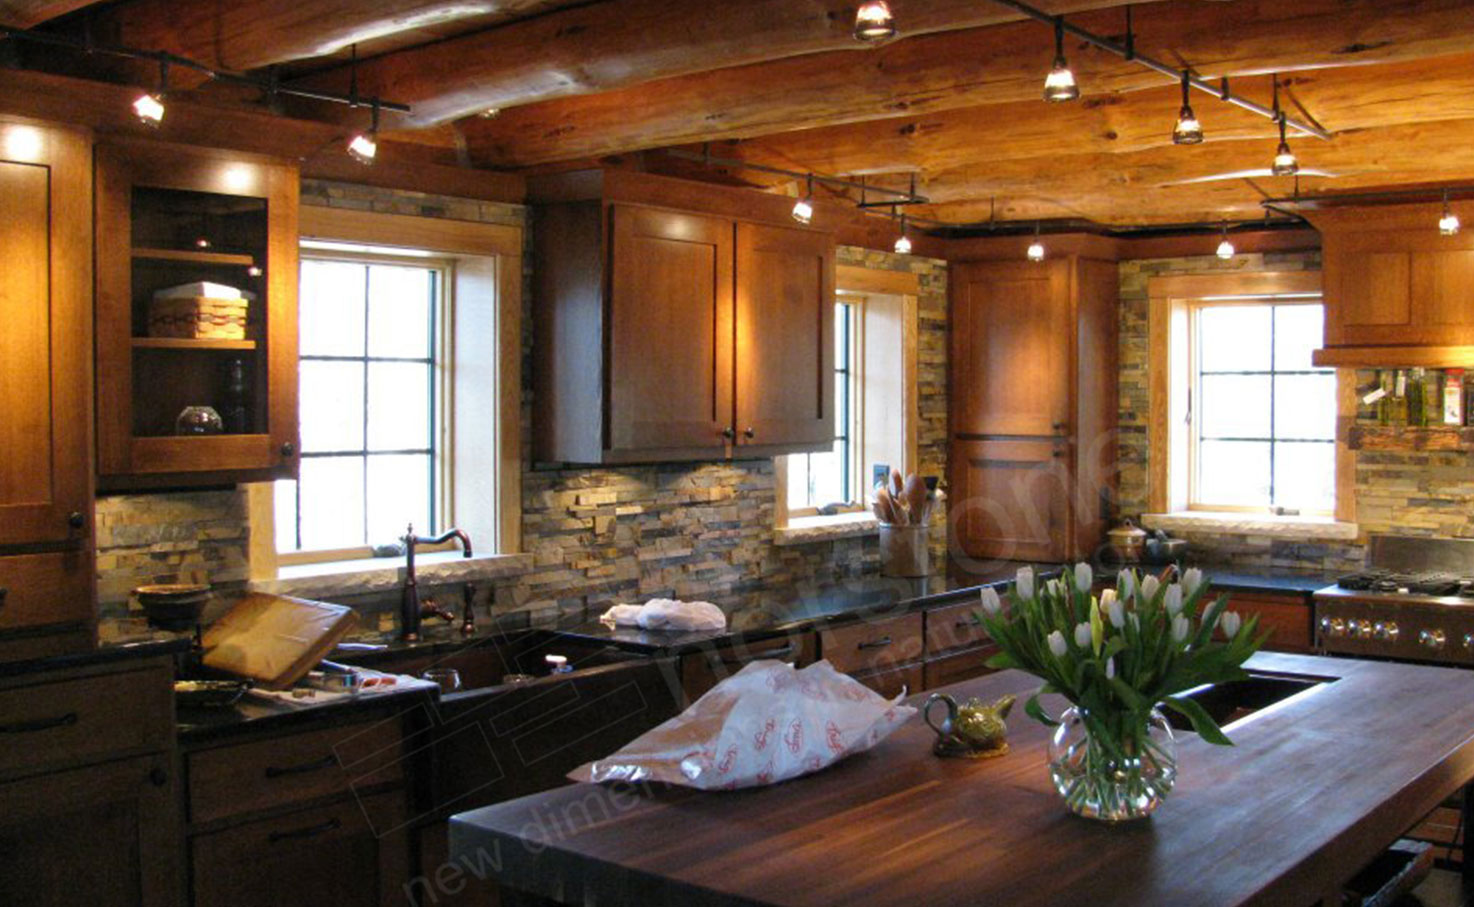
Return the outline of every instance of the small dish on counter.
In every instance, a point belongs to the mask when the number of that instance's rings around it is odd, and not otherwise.
[[[155,584],[141,586],[133,590],[151,626],[161,629],[175,631],[191,630],[197,625],[205,607],[212,595],[209,584]]]
[[[251,686],[250,682],[229,680],[181,680],[174,683],[176,705],[183,708],[223,708],[231,706],[238,702]]]

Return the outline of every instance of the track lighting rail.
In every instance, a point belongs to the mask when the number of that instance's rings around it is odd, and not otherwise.
[[[703,153],[690,152],[680,149],[665,149],[664,153],[678,159],[700,163],[710,166],[736,168],[782,176],[837,188],[852,189],[867,194],[880,194],[888,197],[882,200],[874,201],[863,200],[854,204],[861,209],[878,208],[890,209],[896,206],[928,204],[931,200],[913,191],[896,190],[842,178],[791,170],[744,161],[739,159],[718,157]]]
[[[1218,83],[1193,75],[1140,52],[1135,46],[1134,38],[1129,35],[1126,43],[1120,43],[1070,23],[1059,17],[1017,0],[989,0],[992,2],[1052,27],[1062,28],[1064,32],[1078,38],[1099,49],[1157,72],[1175,81],[1185,77],[1189,85],[1214,97],[1275,122],[1283,115],[1271,108],[1231,93],[1226,78],[1220,79]],[[1284,116],[1285,125],[1305,134],[1328,140],[1332,137],[1328,131],[1312,123]]]
[[[356,90],[347,94],[282,86],[274,79],[256,77],[214,68],[178,55],[163,51],[151,51],[119,45],[106,45],[66,35],[20,29],[0,24],[0,37],[55,47],[63,47],[85,54],[103,54],[130,59],[153,61],[162,65],[196,71],[217,82],[257,88],[267,95],[289,96],[356,107],[374,107],[381,111],[410,113],[410,105],[357,94]]]

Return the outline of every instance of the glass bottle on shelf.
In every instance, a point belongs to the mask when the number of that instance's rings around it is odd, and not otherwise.
[[[1427,425],[1425,370],[1421,368],[1412,368],[1408,373],[1406,393],[1407,425],[1414,427],[1423,427]]]
[[[244,361],[239,358],[232,358],[226,363],[223,399],[224,404],[221,412],[225,432],[232,434],[244,434],[248,432],[246,400],[247,396],[247,387]]]

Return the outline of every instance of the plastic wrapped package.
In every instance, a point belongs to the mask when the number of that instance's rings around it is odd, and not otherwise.
[[[620,604],[614,605],[601,616],[601,620],[620,626],[636,626],[648,630],[685,630],[692,631],[725,629],[727,622],[725,613],[717,606],[709,602],[655,598],[642,605]]]
[[[706,790],[730,790],[776,783],[820,770],[846,757],[873,747],[916,713],[914,708],[886,699],[822,661],[800,670],[782,661],[755,661],[711,690],[681,714],[642,735],[609,757],[581,766],[567,776],[576,781],[658,781]]]

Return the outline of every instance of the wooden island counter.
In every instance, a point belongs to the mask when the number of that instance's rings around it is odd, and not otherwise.
[[[1395,839],[1474,777],[1474,671],[1260,652],[1246,666],[1253,671],[1326,678],[1325,684],[1257,713],[1229,730],[1236,747],[1214,747],[1179,731],[1179,783],[1152,819],[1113,827],[1071,816],[1050,783],[1044,758],[1048,729],[1017,713],[1009,719],[1012,752],[1003,758],[978,761],[936,759],[929,751],[934,734],[916,717],[876,748],[818,774],[767,788],[731,793],[705,793],[657,785],[623,788],[578,784],[455,816],[451,823],[451,855],[467,867],[481,867],[507,887],[570,904],[711,905],[1075,905],[1308,905],[1337,899],[1342,885]],[[955,696],[993,697],[1034,690],[1037,679],[1010,670],[947,688]],[[1064,701],[1045,702],[1056,713]]]

